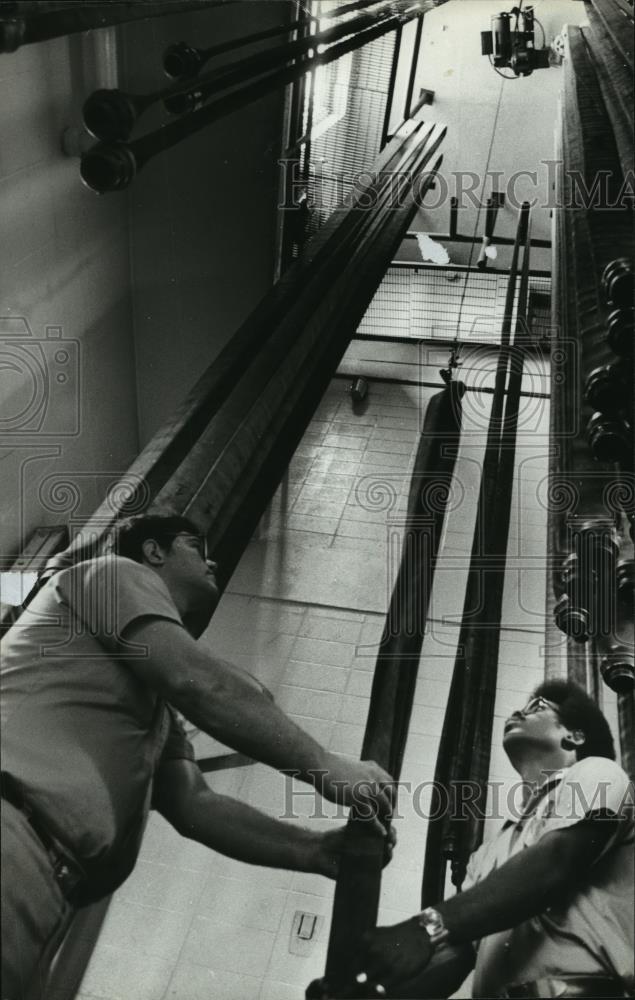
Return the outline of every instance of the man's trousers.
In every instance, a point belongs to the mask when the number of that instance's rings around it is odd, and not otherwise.
[[[1,887],[2,951],[2,983],[1,1000],[42,1000],[50,966],[73,914],[73,910],[64,897],[54,875],[52,864],[44,847],[38,838],[25,815],[8,802],[3,800],[1,819],[1,847],[2,869]]]

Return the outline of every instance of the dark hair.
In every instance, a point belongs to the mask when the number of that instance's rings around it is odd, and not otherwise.
[[[161,547],[169,551],[176,534],[185,533],[201,536],[201,530],[189,519],[178,514],[144,514],[121,520],[115,525],[111,537],[111,549],[115,554],[139,562],[143,561],[143,544],[147,539],[152,539],[159,543]]]
[[[591,756],[605,757],[615,761],[616,757],[613,738],[608,722],[595,701],[578,685],[568,680],[547,680],[535,689],[534,695],[542,697],[557,704],[559,717],[565,726],[583,731],[586,741],[576,751],[578,760]]]

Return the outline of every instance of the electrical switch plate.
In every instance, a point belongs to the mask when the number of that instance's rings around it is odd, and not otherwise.
[[[323,916],[304,911],[297,910],[294,914],[291,927],[289,950],[291,954],[302,956],[310,954],[320,934],[324,921]]]

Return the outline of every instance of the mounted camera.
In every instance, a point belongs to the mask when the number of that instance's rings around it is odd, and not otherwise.
[[[481,32],[482,54],[488,56],[493,67],[499,71],[503,68],[511,69],[515,77],[528,76],[536,69],[549,68],[549,48],[545,46],[545,38],[543,29],[543,47],[537,50],[535,46],[535,23],[540,24],[535,17],[533,6],[523,7],[515,7],[509,12],[504,12],[492,16],[490,31]]]

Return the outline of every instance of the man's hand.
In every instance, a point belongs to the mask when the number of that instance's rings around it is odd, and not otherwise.
[[[390,997],[392,987],[401,982],[406,981],[422,973],[433,955],[433,947],[426,931],[420,927],[415,917],[390,927],[377,928],[365,935],[363,947],[363,965],[359,971],[366,974],[369,981],[383,985]]]
[[[373,761],[361,761],[329,752],[324,753],[324,768],[314,773],[313,785],[326,799],[353,808],[358,818],[372,822],[379,832],[384,830],[392,812],[394,796],[394,782],[390,775]]]
[[[346,827],[337,827],[339,828],[316,835],[315,856],[311,869],[316,873],[333,879],[337,879],[341,857],[344,851],[346,832]],[[396,832],[391,825],[387,830],[382,827],[382,833],[385,837],[383,864],[383,868],[391,861],[396,840]]]
[[[161,763],[155,778],[152,804],[183,835],[226,855],[248,863],[317,874],[336,879],[346,839],[346,828],[341,826],[326,832],[310,830],[272,818],[244,803],[211,791],[195,762],[178,758]],[[383,841],[385,865],[390,860],[396,837],[393,830],[381,828],[381,834],[370,827],[370,836]]]

